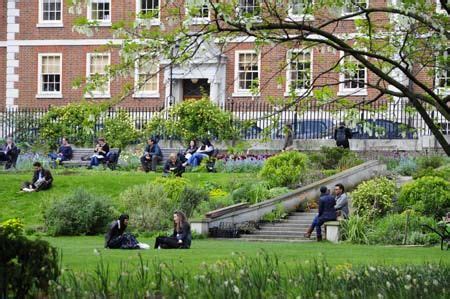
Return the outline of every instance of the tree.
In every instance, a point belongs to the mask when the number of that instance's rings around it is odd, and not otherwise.
[[[122,63],[110,69],[110,76],[122,75],[125,68],[133,69],[136,61],[165,57],[173,63],[182,63],[188,61],[204,42],[213,41],[223,49],[234,39],[242,36],[253,38],[258,48],[284,46],[289,48],[312,49],[323,48],[343,52],[342,56],[331,65],[313,76],[304,93],[299,94],[293,91],[289,99],[283,98],[284,109],[290,109],[305,101],[318,100],[322,105],[341,101],[346,97],[338,96],[330,92],[330,86],[347,83],[361,85],[375,91],[374,95],[363,100],[362,104],[369,104],[380,100],[405,99],[421,117],[448,155],[450,155],[450,146],[435,122],[431,111],[436,110],[450,123],[450,17],[450,5],[448,0],[391,0],[381,4],[368,4],[368,0],[260,0],[245,1],[191,0],[188,5],[188,18],[184,17],[184,7],[175,1],[166,2],[169,15],[162,22],[167,25],[161,28],[148,25],[151,14],[140,15],[140,26],[133,22],[120,22],[113,27],[116,36],[125,40],[121,45]],[[191,22],[205,5],[209,6],[210,17],[208,22],[193,27]],[[81,32],[92,33],[93,23],[80,18],[74,28]],[[358,81],[358,69],[365,67],[376,79],[368,81]],[[336,81],[323,83],[324,78],[336,72],[345,74]],[[176,43],[180,49],[178,57],[170,56],[170,50]],[[343,24],[353,30],[351,34],[342,33]],[[264,82],[254,82],[255,89],[264,88]],[[87,0],[71,0],[76,7]],[[278,67],[280,73],[286,68],[285,64]],[[424,76],[430,78],[428,82],[423,80]]]

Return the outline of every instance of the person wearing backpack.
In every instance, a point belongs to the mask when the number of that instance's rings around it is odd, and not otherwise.
[[[345,148],[349,149],[349,141],[352,137],[352,133],[350,129],[346,127],[344,122],[339,122],[339,127],[335,129],[334,136],[335,141],[336,139],[336,146]]]

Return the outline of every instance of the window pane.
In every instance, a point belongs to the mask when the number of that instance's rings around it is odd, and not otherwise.
[[[60,21],[61,19],[61,0],[42,0],[42,19],[45,21]]]
[[[239,53],[238,62],[238,86],[240,90],[249,90],[252,88],[257,86],[258,82],[258,59],[256,53]]]
[[[60,56],[48,55],[50,56],[41,56],[41,90],[44,92],[60,92],[61,81],[61,68],[60,63],[61,59]]]

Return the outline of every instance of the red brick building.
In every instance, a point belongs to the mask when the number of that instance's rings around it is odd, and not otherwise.
[[[166,25],[169,9],[165,10],[164,0],[90,0],[81,13],[90,19],[99,21],[98,31],[91,37],[74,32],[72,28],[76,16],[69,13],[68,0],[2,0],[0,11],[0,86],[0,107],[46,107],[50,105],[62,105],[83,99],[83,89],[72,89],[72,82],[80,77],[103,72],[103,66],[119,62],[118,52],[98,52],[98,48],[112,40],[111,24],[120,20],[133,20],[139,12],[154,12],[156,17],[152,21],[154,26]],[[279,46],[264,46],[260,52],[256,52],[253,40],[248,38],[232,42],[222,51],[216,45],[205,45],[190,64],[173,67],[172,77],[164,61],[145,70],[136,70],[135,75],[130,81],[137,82],[149,72],[160,71],[142,87],[124,100],[122,104],[131,107],[148,107],[168,105],[171,85],[174,103],[200,95],[200,90],[209,94],[212,101],[223,103],[230,99],[241,101],[287,96],[292,87],[300,94],[310,88],[313,78],[336,63],[343,54],[324,46],[305,50],[297,47],[290,49]],[[374,82],[377,78],[362,66],[350,79],[337,72],[331,72],[314,83],[320,85],[329,84],[336,95],[345,95],[357,100],[374,97],[376,91],[367,88],[363,82]],[[123,80],[114,80],[103,89],[86,96],[99,101],[112,97],[120,93]],[[238,9],[255,14],[265,13],[256,0],[240,0]],[[289,17],[293,19],[306,17],[301,5],[306,0],[295,0],[289,6]],[[354,32],[354,20],[347,20],[334,29],[337,34]],[[360,0],[358,4],[372,6],[385,6],[387,0]],[[210,12],[206,8],[200,11],[194,22],[203,23],[208,21]],[[251,92],[254,81],[259,81],[260,89],[257,95]],[[387,17],[381,14],[376,17],[378,22],[388,22]],[[358,8],[347,6],[347,13]]]

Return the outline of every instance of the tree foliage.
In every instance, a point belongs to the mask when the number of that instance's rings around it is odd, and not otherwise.
[[[413,113],[418,113],[449,156],[450,147],[430,111],[435,110],[450,122],[450,98],[448,82],[445,78],[449,71],[450,57],[447,53],[450,35],[449,2],[444,0],[438,0],[440,8],[436,9],[436,1],[424,0],[383,1],[379,4],[375,2],[367,6],[360,1],[332,0],[302,1],[303,5],[290,5],[291,1],[273,1],[267,0],[255,1],[256,5],[253,9],[240,9],[238,0],[225,1],[207,0],[210,11],[209,20],[198,26],[193,26],[200,2],[192,0],[186,15],[184,6],[175,1],[169,1],[161,8],[169,12],[160,18],[163,26],[151,26],[149,19],[142,15],[144,20],[120,21],[113,25],[114,36],[123,40],[120,46],[121,63],[108,69],[110,77],[122,76],[134,69],[135,63],[158,59],[169,59],[171,64],[187,64],[201,46],[210,42],[219,45],[219,49],[225,49],[238,38],[247,37],[254,39],[257,52],[265,53],[280,46],[290,49],[310,50],[315,49],[320,52],[344,53],[329,66],[315,73],[306,91],[299,93],[291,87],[288,98],[280,97],[277,102],[285,107],[281,110],[289,109],[311,99],[315,99],[321,104],[340,103],[344,107],[350,109],[356,105],[345,96],[338,95],[331,89],[345,82],[340,78],[331,82],[322,79],[333,73],[345,73],[347,77],[354,78],[360,65],[371,73],[372,80],[357,83],[373,90],[359,104],[370,104],[381,100],[385,103],[407,100]],[[74,30],[91,35],[95,34],[96,23],[80,17],[75,23]],[[72,12],[80,14],[87,0],[71,0]],[[284,73],[288,63],[281,62],[270,66],[272,70],[279,68],[279,74]],[[442,78],[434,84],[422,80],[423,75],[433,78]],[[268,82],[258,81],[256,92],[269,86]],[[175,58],[172,51],[176,44],[179,50]],[[281,74],[276,80],[283,84]],[[291,12],[295,9],[297,13],[294,19]]]

